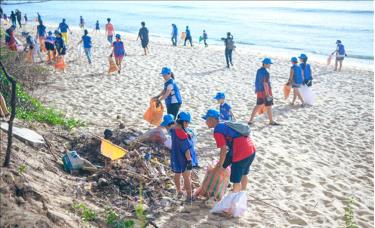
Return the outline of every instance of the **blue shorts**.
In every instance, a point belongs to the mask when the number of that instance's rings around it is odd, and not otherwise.
[[[108,43],[109,41],[112,45],[113,39],[113,35],[108,35],[107,37]]]
[[[254,152],[253,154],[246,158],[242,160],[237,162],[233,162],[231,165],[231,169],[230,182],[235,183],[239,183],[241,182],[242,176],[244,176],[248,174],[250,170],[250,167],[255,157],[255,153],[257,152]]]

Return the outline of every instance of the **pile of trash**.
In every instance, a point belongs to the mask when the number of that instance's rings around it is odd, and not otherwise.
[[[83,158],[95,165],[98,169],[94,174],[87,176],[87,182],[90,183],[90,189],[92,193],[104,198],[111,200],[116,200],[120,197],[130,202],[129,206],[137,202],[141,193],[143,203],[153,211],[159,211],[174,204],[181,204],[181,201],[174,200],[176,192],[173,180],[173,174],[170,170],[169,166],[170,156],[170,150],[165,146],[163,142],[150,138],[150,132],[143,133],[132,129],[116,129],[108,140],[114,144],[127,150],[129,152],[122,158],[111,162],[108,158],[104,157],[101,153],[101,140],[99,137],[90,135],[83,135],[75,139],[71,143],[71,149],[77,152]],[[192,172],[193,189],[199,186],[199,179],[196,173]]]

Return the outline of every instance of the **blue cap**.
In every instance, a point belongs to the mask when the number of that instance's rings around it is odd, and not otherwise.
[[[304,54],[301,54],[298,58],[306,60],[309,58]]]
[[[337,44],[341,43],[341,40],[337,40],[336,43]]]
[[[120,34],[116,34],[115,38],[116,37],[117,38],[121,38],[121,35]]]
[[[264,64],[273,64],[270,58],[264,58],[262,62]]]
[[[209,109],[206,114],[207,115],[202,116],[203,119],[206,120],[209,118],[215,118],[219,119],[220,114],[219,113],[218,111],[211,109]]]
[[[174,116],[171,114],[167,114],[169,115],[164,115],[163,118],[163,120],[161,124],[159,125],[163,127],[170,125],[169,124],[175,123],[174,122]]]
[[[171,69],[167,67],[163,67],[161,73],[159,74],[163,75],[167,75],[171,73]]]
[[[48,31],[48,35],[52,35],[52,31]]]
[[[292,57],[291,60],[291,62],[295,63],[299,62],[298,61],[296,57]]]
[[[186,112],[180,112],[177,117],[178,120],[185,121],[189,123],[191,122],[191,117],[190,113]]]
[[[214,98],[212,99],[220,100],[221,99],[225,99],[225,94],[222,92],[218,92]]]

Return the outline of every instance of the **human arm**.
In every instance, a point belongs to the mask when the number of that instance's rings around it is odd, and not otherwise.
[[[172,86],[168,86],[166,90],[163,90],[163,93],[159,99],[159,100],[163,100],[167,98],[170,94],[173,88]]]
[[[288,80],[288,83],[286,84],[291,85],[293,79],[294,73],[293,69],[291,69],[290,72],[290,76]]]
[[[236,119],[232,111],[230,109],[230,114],[231,116],[233,121],[236,121]]]
[[[222,168],[226,157],[227,152],[227,148],[226,145],[220,148],[219,160],[215,167],[217,169]]]

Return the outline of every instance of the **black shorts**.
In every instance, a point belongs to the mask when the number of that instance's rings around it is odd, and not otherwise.
[[[242,176],[244,176],[248,174],[250,170],[250,167],[255,157],[256,152],[253,153],[253,154],[246,158],[242,160],[237,162],[233,162],[231,166],[231,169],[230,182],[235,183],[239,183],[241,182]]]
[[[259,105],[263,105],[264,104],[266,106],[272,106],[273,104],[273,99],[267,101],[267,99],[265,98],[257,98],[257,103],[255,104]]]
[[[53,44],[49,43],[50,42],[45,42],[45,44],[46,50],[51,51],[53,51],[55,49]]]
[[[141,41],[142,48],[146,48],[148,45],[149,41],[147,39],[146,41],[144,40]]]
[[[336,57],[336,60],[340,61],[344,60],[344,57]]]
[[[180,103],[173,103],[175,104],[171,104],[167,106],[167,114],[171,114],[175,117],[173,118],[176,119],[178,113],[181,105]]]

